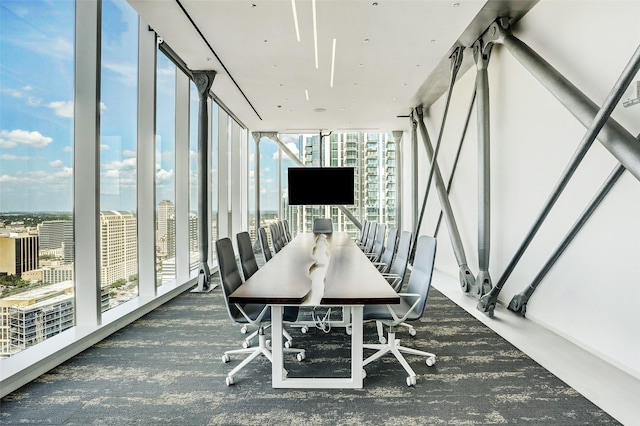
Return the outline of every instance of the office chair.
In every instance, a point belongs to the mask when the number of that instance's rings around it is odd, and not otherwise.
[[[262,226],[258,230],[258,236],[260,244],[264,258],[265,263],[269,261],[272,257],[272,253],[268,243],[267,235],[265,230]]]
[[[288,244],[289,240],[286,235],[283,222],[281,220],[277,222],[278,230],[282,245],[285,246]]]
[[[400,292],[406,273],[409,259],[412,240],[412,234],[408,231],[403,231],[401,234],[397,244],[397,249],[395,254],[395,258],[387,272],[383,272],[382,274],[396,292]],[[386,343],[386,337],[384,336],[383,325],[380,321],[376,323],[379,340],[380,343]],[[415,337],[416,333],[415,329],[411,324],[405,323],[401,323],[400,325],[407,327],[410,335]]]
[[[367,220],[365,220],[362,226],[361,232],[359,236],[355,241],[356,245],[361,246],[365,244],[369,227],[370,222]]]
[[[285,219],[282,220],[283,227],[287,240],[290,241],[292,240],[292,236],[290,231],[288,221]]]
[[[331,234],[333,231],[333,226],[331,218],[326,218],[320,217],[314,219],[313,224],[313,233],[318,234]]]
[[[386,225],[382,224],[377,224],[376,237],[373,246],[370,252],[365,253],[369,259],[373,262],[377,262],[380,258],[384,249],[385,243]]]
[[[395,227],[391,227],[389,230],[383,252],[378,261],[373,263],[382,274],[388,272],[393,261],[398,238],[397,239],[398,229]]]
[[[277,226],[274,224],[270,224],[269,227],[270,234],[273,248],[275,253],[277,253],[281,250],[283,246],[280,239],[278,232]]]
[[[242,268],[243,274],[245,280],[249,279],[258,269],[257,261],[254,254],[250,236],[248,232],[241,232],[236,235],[238,251]]]
[[[375,242],[377,226],[377,222],[371,222],[369,226],[369,229],[366,241],[364,245],[360,247],[363,251],[363,252],[367,253],[371,252],[372,249]]]
[[[255,348],[247,348],[225,351],[221,359],[225,363],[230,362],[230,354],[249,354],[242,362],[227,374],[226,383],[229,386],[235,383],[234,378],[235,374],[251,362],[256,357],[263,355],[272,361],[272,357],[268,345],[264,331],[266,325],[270,323],[270,306],[263,304],[233,304],[229,303],[229,297],[243,282],[238,267],[232,243],[228,237],[216,241],[216,250],[223,295],[228,314],[231,320],[237,323],[254,325],[258,327],[259,346]],[[291,322],[297,320],[298,312],[298,307],[285,307],[283,315],[283,321]],[[283,348],[284,352],[296,353],[299,361],[305,358],[305,353],[303,349]]]
[[[406,293],[399,293],[401,300],[400,304],[394,305],[364,305],[363,321],[374,320],[379,321],[389,327],[388,338],[388,343],[382,344],[363,344],[364,349],[373,349],[377,351],[363,361],[363,367],[378,359],[387,353],[391,352],[401,364],[409,375],[406,380],[408,386],[416,385],[416,375],[402,354],[404,352],[410,354],[426,357],[427,366],[434,366],[436,359],[435,354],[406,347],[400,345],[400,340],[395,338],[395,327],[406,321],[415,321],[420,319],[424,313],[432,277],[436,250],[436,239],[429,236],[420,236],[415,254],[412,272],[408,284]],[[367,375],[363,368],[363,376]]]

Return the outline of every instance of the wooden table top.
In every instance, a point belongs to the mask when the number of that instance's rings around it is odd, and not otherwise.
[[[306,233],[299,234],[249,279],[228,297],[231,303],[257,303],[291,305],[341,305],[392,304],[399,303],[400,298],[369,260],[349,237],[345,232],[335,232],[331,235]]]

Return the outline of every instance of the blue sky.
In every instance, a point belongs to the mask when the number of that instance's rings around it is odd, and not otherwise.
[[[0,0],[0,211],[73,211],[73,196],[74,4],[73,0]],[[104,0],[103,5],[101,108],[101,209],[135,210],[136,196],[137,33],[138,16],[124,0]],[[174,86],[176,67],[159,52],[157,71],[156,171],[157,201],[165,199],[175,200]],[[264,141],[261,145],[261,210],[278,210],[277,144]],[[198,97],[192,83],[191,106],[191,210],[196,210],[197,135],[196,124]],[[297,138],[282,135],[283,140],[296,151]],[[294,164],[285,158],[283,167]],[[215,113],[212,122],[218,122]]]

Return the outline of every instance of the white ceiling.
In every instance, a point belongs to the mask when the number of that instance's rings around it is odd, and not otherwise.
[[[217,72],[211,91],[252,131],[306,132],[354,130],[390,131],[408,129],[410,120],[398,116],[406,115],[427,96],[431,86],[442,91],[442,81],[433,81],[438,70],[448,78],[448,55],[459,44],[470,45],[493,20],[515,4],[527,10],[538,0],[481,1],[476,0],[316,0],[318,59],[318,69],[315,63],[311,0],[295,0],[301,41],[297,41],[291,0],[127,0],[145,21],[182,59],[190,70],[213,70]],[[331,88],[332,45],[336,38],[334,84]]]

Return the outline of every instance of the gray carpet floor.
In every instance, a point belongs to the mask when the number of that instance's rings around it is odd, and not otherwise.
[[[364,388],[355,390],[306,390],[272,389],[270,381],[270,363],[262,356],[236,375],[236,384],[227,388],[224,376],[242,360],[235,355],[227,365],[220,361],[224,350],[240,348],[243,337],[239,326],[228,319],[220,289],[216,288],[211,293],[201,294],[186,292],[1,400],[0,424],[86,425],[91,424],[128,425],[488,425],[496,424],[559,425],[616,424],[614,419],[432,288],[425,317],[414,325],[418,334],[412,338],[404,329],[397,332],[403,344],[433,352],[438,356],[436,366],[428,367],[421,357],[406,357],[418,375],[417,386],[409,387],[405,384],[406,373],[391,355],[368,365]],[[314,328],[305,334],[293,327],[294,346],[307,349],[307,359],[300,363],[291,355],[285,362],[290,375],[311,374],[317,377],[349,374],[349,349],[344,347],[350,338],[341,327],[326,333]],[[365,342],[377,341],[376,327],[369,323],[365,328]]]

